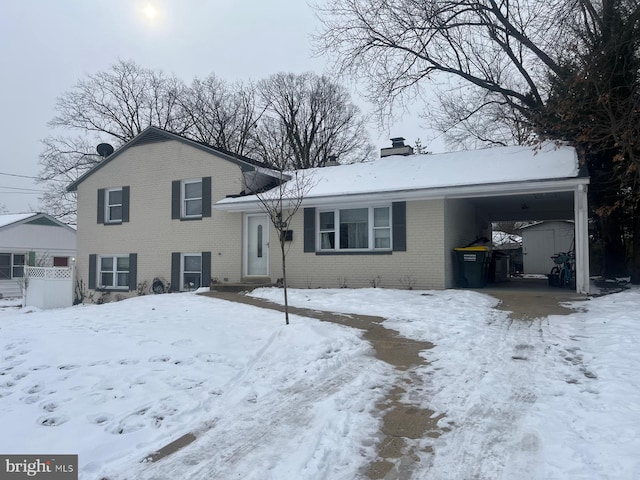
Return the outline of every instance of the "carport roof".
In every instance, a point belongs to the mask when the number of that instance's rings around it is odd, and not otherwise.
[[[477,187],[493,190],[493,186],[562,180],[578,179],[581,175],[577,155],[574,148],[547,143],[539,147],[502,147],[438,154],[427,154],[403,156],[390,156],[367,162],[311,169],[301,172],[310,186],[304,196],[306,203],[325,198],[364,196],[386,194],[451,190],[464,190],[470,193]],[[223,209],[235,210],[243,204],[251,204],[257,200],[255,196],[222,199],[216,206]],[[291,193],[296,192],[295,180],[291,180]],[[585,177],[582,183],[589,183]]]

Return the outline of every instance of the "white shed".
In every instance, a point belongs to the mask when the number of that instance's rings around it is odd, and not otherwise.
[[[25,214],[14,214],[0,215],[0,295],[4,297],[13,297],[21,295],[21,285],[23,278],[25,265],[71,267],[76,256],[76,231],[71,227],[44,213],[27,213]]]
[[[551,257],[557,253],[562,252],[567,252],[574,249],[575,230],[573,221],[565,220],[567,221],[546,221],[533,224],[522,228],[521,230],[523,250],[523,265],[525,274],[549,274],[554,264]]]

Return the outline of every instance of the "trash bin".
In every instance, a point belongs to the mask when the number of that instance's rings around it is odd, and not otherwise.
[[[509,256],[501,252],[494,251],[492,256],[489,275],[489,281],[498,283],[499,282],[506,282],[509,280],[510,272],[510,260]]]
[[[488,247],[482,246],[472,246],[468,247],[462,247],[454,249],[456,255],[458,268],[458,286],[464,288],[479,288],[483,287],[487,284],[489,261],[489,251]]]

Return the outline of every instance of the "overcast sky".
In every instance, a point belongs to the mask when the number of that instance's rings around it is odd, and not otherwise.
[[[328,58],[313,58],[310,35],[319,26],[314,13],[304,0],[107,0],[3,0],[0,7],[0,55],[2,76],[0,92],[1,119],[0,138],[0,206],[5,205],[10,213],[37,211],[39,192],[24,189],[40,190],[42,186],[20,176],[34,177],[39,173],[38,156],[42,148],[40,140],[53,132],[46,124],[55,115],[55,99],[89,74],[107,70],[119,59],[134,61],[144,67],[160,69],[189,83],[195,77],[203,77],[213,73],[225,80],[257,80],[281,71],[300,73],[309,70],[321,74],[329,68]],[[442,150],[427,142],[429,135],[420,129],[418,119],[407,116],[388,131],[379,131],[372,123],[371,138],[378,147],[390,146],[389,137],[404,136],[410,144],[420,137],[424,146],[433,151]],[[156,7],[157,16],[151,19],[143,13],[149,3]],[[353,98],[365,110],[369,109],[362,100]]]

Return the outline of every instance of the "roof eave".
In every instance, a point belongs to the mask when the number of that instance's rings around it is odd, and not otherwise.
[[[361,202],[381,202],[430,200],[434,199],[503,196],[526,193],[528,194],[562,192],[576,189],[580,185],[589,185],[589,177],[572,177],[561,179],[535,180],[474,185],[440,187],[357,193],[347,193],[319,196],[308,196],[302,200],[301,206],[318,206],[329,205],[344,202],[354,203]],[[225,203],[218,202],[213,206],[218,210],[232,212],[252,212],[261,210],[260,201],[254,196],[247,196],[246,199]]]

